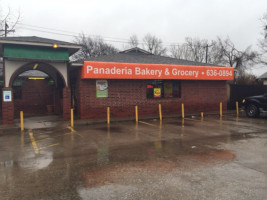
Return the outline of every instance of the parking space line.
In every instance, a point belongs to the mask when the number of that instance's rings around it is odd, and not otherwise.
[[[75,132],[75,131],[71,126],[67,126],[67,127],[71,132]]]
[[[155,127],[159,127],[157,125],[151,124],[146,122],[140,121],[137,122],[144,124]]]
[[[80,137],[84,137],[76,131],[77,132],[73,132],[76,134],[80,136]]]
[[[54,136],[52,137],[54,138],[49,137],[37,140],[36,141],[36,142],[40,142],[44,140],[51,139],[58,137],[61,137],[65,135],[69,134],[71,133],[65,133],[60,135]]]
[[[81,137],[84,137],[80,134],[70,126],[66,127],[72,132],[70,133],[74,133]]]
[[[29,136],[31,140],[32,144],[33,147],[36,154],[39,154],[39,150],[36,143],[35,139],[34,139],[32,131],[30,129],[29,134]]]

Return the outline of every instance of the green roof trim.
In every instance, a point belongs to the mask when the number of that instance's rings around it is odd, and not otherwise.
[[[20,58],[35,59],[50,60],[54,60],[69,61],[69,56],[68,49],[54,48],[52,46],[50,47],[43,47],[16,45],[4,45],[4,57],[15,58]]]

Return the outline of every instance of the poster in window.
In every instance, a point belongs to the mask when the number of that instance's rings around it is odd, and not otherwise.
[[[161,96],[161,88],[154,88],[154,98],[160,98]]]
[[[165,82],[164,85],[164,97],[172,97],[173,95],[173,93],[172,82]]]
[[[108,96],[108,84],[107,80],[96,80],[96,97],[99,98],[107,98]]]

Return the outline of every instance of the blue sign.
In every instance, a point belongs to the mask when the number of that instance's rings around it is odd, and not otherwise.
[[[3,91],[3,102],[11,102],[12,100],[12,92],[10,91]]]

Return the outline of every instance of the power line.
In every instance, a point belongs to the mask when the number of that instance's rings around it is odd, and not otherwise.
[[[40,30],[32,28],[27,28],[19,27],[27,30],[28,30],[40,32],[53,34],[66,36],[71,37],[78,37],[78,35],[75,35],[60,33],[50,31]],[[125,44],[129,42],[127,42],[119,41],[102,38],[105,39],[103,40],[107,42],[120,43]]]
[[[66,33],[65,32],[73,34],[70,36],[78,36],[80,33],[64,30],[60,29],[56,29],[50,28],[39,26],[35,26],[22,23],[17,23],[20,25],[21,25],[22,28],[24,28],[23,26],[35,28],[33,29],[37,30],[37,28],[40,29],[45,29],[51,31],[62,32]],[[128,41],[128,39],[120,38],[116,38],[112,37],[102,36],[104,38],[114,39],[115,40]],[[85,34],[85,35],[94,37],[98,37],[100,35]],[[52,32],[56,34],[58,33]]]
[[[71,37],[78,37],[80,33],[69,31],[64,30],[60,29],[56,29],[39,26],[31,25],[22,23],[18,23],[19,27],[22,29],[23,29],[40,32],[53,34],[57,35],[61,35]],[[102,37],[104,41],[108,42],[125,44],[129,44],[129,40],[124,38],[117,38],[104,36],[98,35],[85,34],[83,35],[95,37],[101,36]],[[179,43],[175,42],[177,43],[162,43],[163,46],[180,46],[186,44],[184,43]],[[144,45],[146,43],[142,42],[139,42],[140,45]],[[45,30],[40,30],[40,29],[44,29]]]
[[[75,35],[60,33],[50,31],[40,30],[33,28],[27,28],[18,26],[18,28],[22,28],[23,29],[35,31],[39,32],[48,33],[60,35],[67,36],[75,37]]]
[[[66,32],[74,34],[78,34],[75,32],[73,32],[65,30],[58,29],[48,28],[40,26],[35,26],[27,24],[21,23],[19,21],[18,25],[26,26],[36,28],[44,29],[56,31],[62,32]]]

